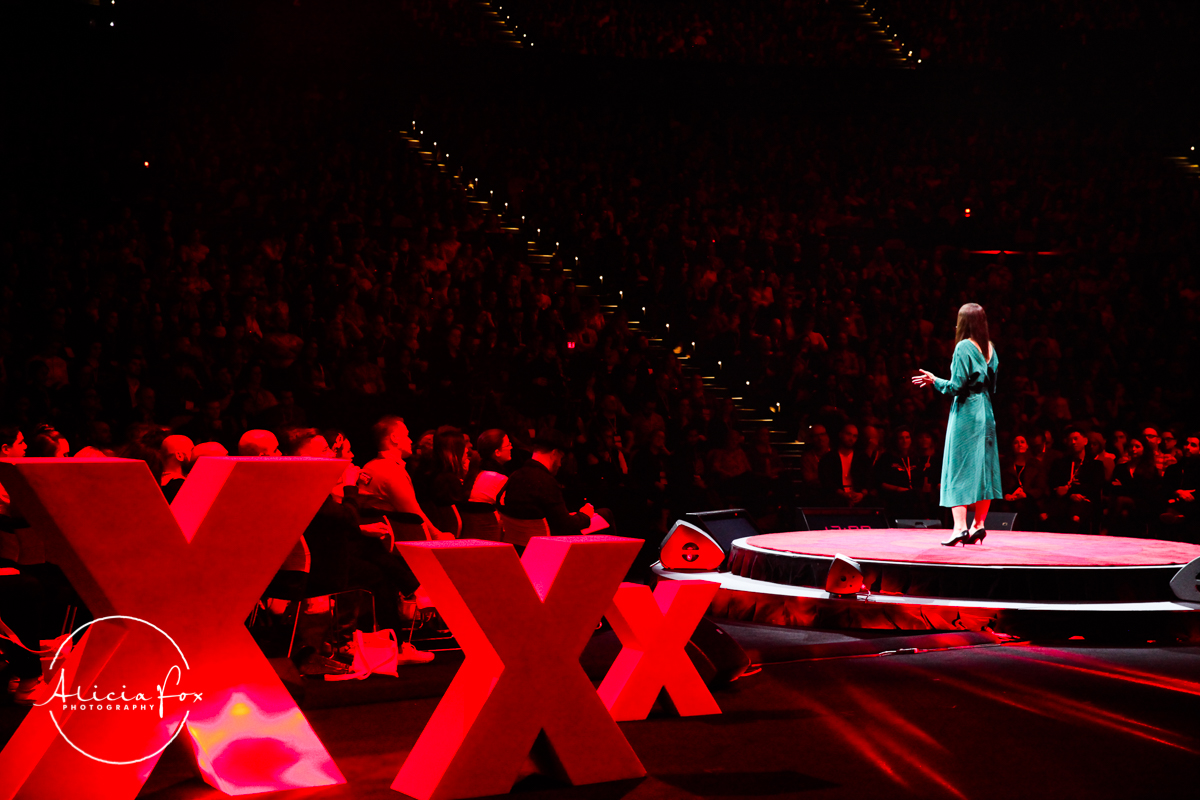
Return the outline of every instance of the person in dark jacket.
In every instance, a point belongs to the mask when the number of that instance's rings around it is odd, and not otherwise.
[[[1126,536],[1144,536],[1147,532],[1147,525],[1154,500],[1161,489],[1161,480],[1155,464],[1155,455],[1141,433],[1128,437],[1126,448],[1127,460],[1117,462],[1108,491],[1112,497],[1111,532]]]
[[[852,424],[845,424],[839,435],[838,446],[823,456],[818,465],[818,476],[828,504],[835,506],[855,506],[861,504],[866,497],[871,478],[869,459],[855,449],[858,437],[858,428]]]
[[[1087,451],[1088,439],[1079,429],[1068,429],[1066,440],[1068,455],[1052,464],[1048,471],[1048,480],[1051,515],[1056,531],[1088,533],[1093,523],[1099,521],[1100,505],[1105,480],[1103,465],[1090,456]]]
[[[577,534],[591,526],[591,516],[596,512],[589,502],[576,513],[568,512],[561,489],[555,477],[565,455],[570,450],[571,444],[567,436],[559,431],[546,431],[535,438],[533,456],[511,475],[506,485],[501,503],[502,514],[516,520],[536,520],[545,519],[551,535],[566,535]]]
[[[1197,512],[1197,491],[1200,487],[1200,434],[1191,434],[1186,438],[1183,449],[1178,451],[1178,460],[1167,468],[1163,480],[1165,511],[1159,516],[1165,531],[1164,538],[1181,539],[1195,542],[1197,537],[1197,526],[1200,516]]]
[[[1001,460],[1002,489],[1004,493],[1005,509],[1019,514],[1017,520],[1024,530],[1038,530],[1045,515],[1041,508],[1041,503],[1047,494],[1046,473],[1043,463],[1032,453],[1027,436],[1017,434],[1012,437],[1010,453]]]

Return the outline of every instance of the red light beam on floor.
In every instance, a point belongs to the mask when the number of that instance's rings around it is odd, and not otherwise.
[[[910,788],[908,781],[895,770],[889,762],[862,731],[839,713],[809,696],[797,695],[794,699],[820,715],[821,720],[861,756],[896,783],[905,788]]]
[[[1170,691],[1200,696],[1200,683],[1181,679],[1158,675],[1082,657],[1060,651],[1053,651],[1054,656],[1065,659],[1094,664],[1093,667],[1082,666],[1015,653],[1010,650],[1001,650],[1005,655],[1022,660],[1082,673],[1140,684]],[[1050,652],[1045,648],[1037,648],[1038,652]]]
[[[843,684],[842,688],[846,695],[863,707],[873,718],[886,721],[906,734],[921,741],[926,745],[942,752],[948,752],[942,744],[898,713],[895,709],[886,703],[862,689],[848,684]]]
[[[971,681],[959,680],[940,673],[936,676],[942,684],[1037,715],[1063,722],[1078,722],[1103,727],[1200,756],[1200,750],[1194,749],[1194,739],[1078,701],[1059,694],[990,676],[974,675]],[[1001,688],[1024,696],[1019,699],[1003,692]],[[1187,744],[1164,737],[1185,740]]]
[[[873,722],[868,724],[867,729],[874,740],[903,760],[910,766],[954,796],[966,800],[966,796],[923,759],[911,748],[905,745],[895,732],[899,732],[901,737],[913,738],[943,754],[947,752],[946,748],[897,712],[889,705],[868,692],[843,682],[842,688],[848,697],[859,704]],[[884,730],[883,724],[892,726],[893,731]]]

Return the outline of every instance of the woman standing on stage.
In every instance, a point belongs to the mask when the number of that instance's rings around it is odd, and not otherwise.
[[[924,370],[912,378],[914,385],[921,387],[932,385],[940,392],[953,397],[948,423],[942,465],[941,506],[952,508],[954,527],[953,535],[941,544],[948,546],[980,543],[986,536],[984,525],[991,500],[1003,498],[996,432],[991,396],[995,392],[998,358],[989,338],[986,314],[980,305],[968,302],[959,309],[956,330],[956,340],[949,381]],[[973,516],[968,527],[968,513]]]

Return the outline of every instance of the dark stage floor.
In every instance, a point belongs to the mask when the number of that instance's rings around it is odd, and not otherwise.
[[[1200,754],[1200,647],[1099,648],[1073,642],[1079,646],[988,646],[905,655],[839,658],[768,665],[717,696],[725,715],[684,720],[666,717],[621,725],[650,774],[639,782],[571,788],[551,787],[532,779],[518,790],[517,797],[554,798],[781,797],[1064,798],[1139,798],[1195,790]],[[351,783],[326,790],[280,793],[277,798],[395,798],[388,786],[437,702],[433,698],[309,711],[311,720]],[[162,800],[220,796],[195,778],[167,786],[185,775],[178,764],[163,761],[142,796]]]

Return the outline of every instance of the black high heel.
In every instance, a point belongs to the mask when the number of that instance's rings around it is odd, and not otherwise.
[[[980,544],[986,537],[987,533],[985,529],[981,527],[974,532],[970,532],[966,541],[965,544]]]
[[[963,530],[962,532],[957,532],[947,540],[940,542],[944,546],[952,547],[961,542],[965,545],[971,539],[971,534],[969,530]]]

